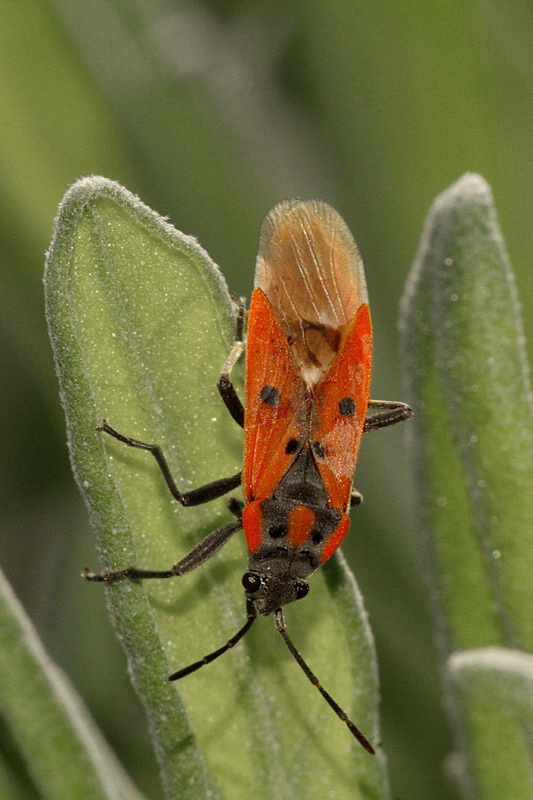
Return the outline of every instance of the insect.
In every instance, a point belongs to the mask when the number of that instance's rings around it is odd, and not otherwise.
[[[85,569],[84,577],[92,581],[181,577],[205,562],[239,529],[244,529],[249,553],[248,569],[243,576],[247,621],[224,646],[169,676],[169,681],[182,678],[219,657],[243,637],[259,615],[274,614],[274,624],[297,663],[362,746],[372,754],[375,749],[317,679],[287,634],[283,606],[308,595],[307,578],[336,551],[349,529],[349,508],[363,498],[351,488],[362,433],[409,419],[413,412],[402,402],[370,400],[372,332],[362,261],[348,226],[333,208],[320,201],[289,200],[278,203],[263,220],[247,329],[244,408],[230,379],[232,369],[244,350],[244,303],[240,302],[236,319],[236,339],[217,383],[221,397],[236,422],[245,428],[243,472],[185,493],[179,491],[160,446],[121,435],[105,421],[99,430],[130,446],[149,451],[156,460],[172,496],[185,507],[216,499],[243,484],[244,507],[233,498],[229,506],[237,518],[213,531],[167,571],[131,568],[99,574]],[[367,417],[368,408],[377,411]]]

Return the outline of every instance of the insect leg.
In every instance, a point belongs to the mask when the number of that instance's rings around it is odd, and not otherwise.
[[[358,491],[354,489],[353,489],[351,493],[350,500],[350,506],[353,507],[359,505],[363,502],[363,495]]]
[[[235,301],[237,306],[236,319],[236,329],[234,342],[230,352],[222,369],[217,385],[220,394],[230,414],[240,427],[244,427],[244,408],[240,399],[230,379],[230,375],[233,368],[240,357],[244,349],[244,325],[245,303],[244,298],[240,298]]]
[[[255,621],[257,614],[253,601],[247,598],[247,621],[242,627],[225,645],[213,652],[205,656],[200,660],[188,666],[177,671],[169,676],[168,680],[172,681],[180,679],[190,674],[205,665],[210,663],[236,645],[249,629]]]
[[[242,519],[242,515],[245,504],[236,498],[235,497],[231,497],[228,502],[228,507],[230,512],[238,519]]]
[[[86,567],[82,575],[86,580],[98,582],[109,582],[125,578],[133,579],[169,578],[182,576],[204,563],[222,547],[236,531],[242,527],[240,518],[216,529],[203,538],[190,552],[168,570],[146,570],[129,567],[119,571],[96,574]]]
[[[182,494],[178,489],[172,476],[166,459],[159,445],[147,443],[125,436],[119,433],[108,424],[104,419],[102,426],[98,427],[97,431],[104,432],[128,446],[148,451],[153,455],[165,479],[167,485],[173,497],[184,506],[192,506],[202,504],[220,497],[239,486],[241,482],[241,474],[239,473],[231,477],[220,479]]]
[[[366,738],[331,696],[321,685],[318,680],[294,645],[287,633],[285,619],[282,610],[278,609],[275,613],[275,624],[285,643],[291,653],[312,684],[316,687],[333,710],[342,721],[345,722],[351,732],[363,747],[371,754],[375,754],[375,750]]]
[[[366,418],[364,428],[365,432],[392,425],[410,418],[413,414],[412,410],[407,404],[395,401],[390,401],[370,400],[368,404],[368,408],[385,409]]]

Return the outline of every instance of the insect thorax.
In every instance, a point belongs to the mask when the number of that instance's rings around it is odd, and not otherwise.
[[[325,546],[347,517],[340,510],[300,504],[296,501],[279,501],[273,497],[263,501],[255,501],[249,504],[244,511],[243,522],[250,550],[248,566],[250,574],[258,575],[261,586],[254,587],[254,593],[248,592],[262,614],[268,614],[285,604],[303,596],[302,589],[303,580],[309,576],[323,563]]]
[[[277,486],[271,497],[251,502],[244,509],[243,522],[249,549],[248,575],[258,576],[261,580],[253,593],[248,592],[262,614],[267,614],[307,593],[307,587],[303,580],[312,574],[331,554],[337,545],[331,548],[329,543],[336,539],[341,527],[345,531],[348,525],[348,517],[342,511],[329,507],[325,490],[309,450],[305,447],[306,452],[300,453],[293,465]]]
[[[343,510],[331,508],[311,447],[307,443],[297,455],[293,463],[277,485],[270,497],[249,502],[244,510],[243,523],[249,550],[248,575],[259,576],[261,585],[254,586],[254,593],[247,591],[248,595],[253,598],[261,614],[268,614],[285,604],[301,597],[307,592],[307,585],[302,583],[329,557],[339,544],[348,528],[348,518]]]

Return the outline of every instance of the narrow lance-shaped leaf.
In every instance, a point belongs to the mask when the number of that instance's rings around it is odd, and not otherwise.
[[[454,680],[463,691],[484,696],[492,703],[508,711],[521,720],[527,727],[530,737],[533,733],[533,655],[513,650],[494,647],[488,647],[454,653],[449,660],[449,668]]]
[[[497,645],[533,651],[533,536],[533,423],[531,398],[516,291],[487,185],[480,177],[468,174],[437,199],[431,209],[404,299],[402,323],[408,390],[415,412],[413,444],[422,518],[427,533],[436,600],[435,605],[444,665],[452,651]],[[531,753],[521,725],[484,699],[458,694],[447,680],[448,708],[454,708],[458,746],[462,754],[459,778],[466,796],[515,800],[531,796]]]
[[[131,783],[90,718],[87,710],[65,676],[47,655],[34,629],[4,576],[0,571],[0,710],[3,725],[7,729],[20,761],[25,764],[29,781],[40,797],[53,800],[142,800],[142,796]],[[0,766],[0,785],[3,800],[27,797],[23,784],[17,787],[15,774],[9,774],[9,749],[3,755]]]
[[[72,458],[77,479],[90,507],[105,568],[118,569],[131,565],[155,569],[167,569],[207,532],[229,518],[225,499],[185,510],[171,499],[152,457],[95,432],[104,415],[121,433],[162,446],[181,491],[240,470],[240,433],[214,389],[233,336],[232,304],[218,269],[194,240],[179,233],[117,184],[93,177],[75,184],[62,204],[49,257],[48,310],[66,414]],[[223,644],[244,623],[244,593],[239,579],[246,568],[245,546],[239,532],[209,564],[179,580],[117,583],[107,587],[113,618],[126,650],[133,681],[145,705],[168,798],[228,797],[283,798],[380,798],[388,796],[383,757],[371,758],[354,740],[293,662],[270,621],[261,619],[238,647],[215,663],[173,685],[165,677]],[[325,687],[331,689],[372,741],[378,741],[376,671],[372,641],[357,592],[343,564],[338,559],[313,577],[310,597],[286,611],[289,631]],[[101,591],[101,587],[87,584],[86,591]]]

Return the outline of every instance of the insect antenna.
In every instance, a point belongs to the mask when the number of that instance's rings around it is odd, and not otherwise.
[[[282,610],[278,609],[275,613],[275,624],[284,641],[294,658],[310,681],[319,691],[329,705],[337,715],[347,726],[353,735],[364,748],[371,754],[375,754],[375,750],[363,734],[331,696],[321,685],[318,680],[294,645],[287,633],[285,619]]]
[[[255,621],[257,614],[253,601],[247,599],[247,621],[236,634],[227,641],[225,645],[205,656],[201,659],[175,672],[168,677],[169,681],[178,680],[194,672],[203,666],[210,663],[230,649],[234,647],[247,632]]]

